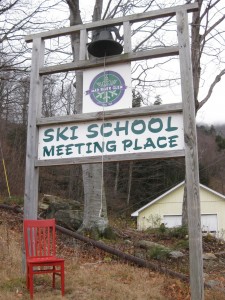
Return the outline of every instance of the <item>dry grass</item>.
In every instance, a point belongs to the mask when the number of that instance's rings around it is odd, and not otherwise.
[[[66,275],[66,292],[65,299],[117,299],[156,299],[160,300],[169,299],[162,294],[165,278],[147,270],[109,260],[93,262],[90,260],[85,263],[83,258],[81,261],[78,253],[75,258],[71,256],[66,259],[65,263]],[[0,224],[0,262],[2,267],[0,270],[0,299],[4,300],[9,299],[29,299],[29,295],[25,287],[25,278],[22,272],[21,252],[22,236],[17,231],[8,229],[7,224]],[[51,280],[50,276],[37,276],[35,284],[35,299],[61,299],[59,281],[55,292],[51,288]]]
[[[124,263],[113,260],[109,255],[103,255],[91,247],[84,256],[83,252],[85,247],[79,245],[75,248],[59,247],[60,254],[65,257],[66,281],[65,299],[87,300],[91,299],[96,300],[100,299],[119,300],[147,300],[151,299],[158,300],[179,300],[190,299],[189,293],[187,285],[179,281],[151,271]],[[3,220],[0,216],[0,299],[4,300],[19,299],[29,299],[29,295],[25,286],[25,277],[22,271],[21,253],[22,237],[21,227],[10,226],[7,220]],[[53,300],[61,299],[59,282],[57,282],[57,290],[51,290],[51,278],[48,276],[37,276],[35,282],[35,290],[34,299],[40,299]],[[207,291],[206,300],[221,300],[225,299],[225,295],[214,291]]]

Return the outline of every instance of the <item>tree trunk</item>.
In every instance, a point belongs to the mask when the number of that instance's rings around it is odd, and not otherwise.
[[[184,186],[184,193],[183,198],[182,213],[182,226],[188,227],[188,219],[187,204],[187,190],[186,181],[185,179]]]
[[[128,183],[128,187],[127,202],[127,207],[129,206],[130,202],[131,187],[132,179],[133,164],[132,160],[130,163],[129,161],[129,168]]]
[[[101,165],[97,164],[93,164],[91,165],[83,165],[82,168],[83,172],[84,196],[84,214],[83,223],[81,227],[82,230],[88,230],[97,229],[102,234],[108,226],[108,222],[106,204],[106,200],[104,186],[102,178],[103,175]]]
[[[119,171],[120,165],[118,161],[116,164],[116,173],[115,177],[114,190],[114,197],[116,197],[117,196],[118,188],[119,175]]]
[[[108,222],[106,204],[106,200],[104,188],[103,179],[102,164],[93,164],[91,165],[83,165],[82,168],[83,177],[84,195],[84,212],[83,223],[80,230],[85,231],[91,231],[93,228],[98,230],[101,234],[108,226]],[[76,113],[82,113],[83,77],[83,71],[76,71],[76,104],[75,109]],[[70,10],[70,25],[76,25],[82,23],[79,7],[79,0],[66,0]],[[80,42],[78,33],[71,35],[71,41],[74,59],[74,61],[79,60],[79,42]],[[100,19],[102,10],[102,0],[96,0],[95,8],[94,9],[93,20],[97,20]]]

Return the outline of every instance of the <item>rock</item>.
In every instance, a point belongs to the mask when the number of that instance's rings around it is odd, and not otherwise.
[[[69,204],[65,203],[50,203],[46,211],[45,210],[45,214],[46,218],[50,219],[51,218],[55,218],[56,213],[59,211],[68,210],[68,212],[70,208]]]
[[[67,209],[65,210],[60,210],[56,211],[54,216],[56,220],[57,224],[63,227],[67,228],[71,230],[75,230],[75,231],[81,226],[83,218],[83,214],[81,211],[77,210],[71,210]]]
[[[54,218],[56,219],[57,224],[68,229],[76,231],[80,226],[82,224],[83,216],[83,207],[80,202],[76,201],[77,200],[65,199],[52,195],[47,195],[45,194],[42,198],[40,202],[39,207],[41,211],[40,216],[47,219]]]
[[[206,260],[213,260],[218,258],[212,253],[204,253],[203,255],[203,259]]]
[[[77,210],[82,209],[82,206],[80,202],[72,199],[73,200],[69,199],[62,198],[57,196],[44,194],[41,200],[40,201],[39,207],[45,209],[49,207],[49,205],[55,203],[55,205],[60,204],[64,204],[69,205],[69,207],[73,210]]]
[[[206,279],[209,277],[209,274],[208,274],[204,272],[203,273],[203,278]]]
[[[125,241],[124,239],[124,244],[129,245],[133,244],[132,243],[132,241],[128,239],[126,239]]]
[[[141,251],[140,248],[138,251],[136,248],[134,255],[134,256],[144,260],[146,260],[146,252]]]
[[[211,280],[207,281],[207,284],[211,287],[213,287],[220,286],[220,282],[215,280]]]
[[[49,204],[41,203],[39,205],[39,209],[43,210],[47,210],[49,206]]]
[[[171,258],[175,258],[176,259],[184,256],[184,254],[180,251],[171,251],[169,254],[169,255]]]
[[[146,250],[149,250],[153,248],[157,248],[155,247],[167,250],[169,250],[169,248],[164,246],[164,245],[159,244],[154,242],[143,240],[139,241],[138,241],[136,245],[137,246]]]

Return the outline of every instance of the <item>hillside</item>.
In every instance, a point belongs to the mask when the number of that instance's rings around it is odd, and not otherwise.
[[[216,136],[223,133],[225,138],[225,125],[216,127],[206,127],[202,126],[198,127],[197,131],[198,135],[198,147],[200,170],[200,178],[203,178],[204,182],[201,182],[220,193],[225,194],[225,150],[220,150],[216,142]]]
[[[59,256],[65,258],[66,280],[65,295],[64,299],[70,299],[85,300],[83,299],[138,300],[190,300],[190,294],[188,284],[175,277],[172,277],[155,271],[151,269],[143,268],[119,259],[116,256],[100,250],[87,243],[85,244],[67,237],[58,233],[57,246],[57,251]],[[18,298],[28,300],[29,296],[25,286],[25,277],[21,270],[21,251],[17,251],[22,248],[22,224],[21,215],[0,209],[0,262],[3,267],[0,270],[1,281],[0,282],[0,299],[9,300]],[[130,227],[124,227],[124,223],[117,223],[117,229],[120,233],[120,237],[115,241],[103,240],[102,243],[108,244],[125,252],[143,256],[145,250],[136,247],[138,240],[150,240],[154,241],[156,237],[161,243],[171,247],[177,243],[179,239],[168,237],[164,240],[163,235],[158,232],[157,236],[152,233],[138,233]],[[204,271],[205,277],[208,283],[212,288],[205,288],[205,300],[225,300],[224,261],[223,254],[216,253],[217,258],[212,260],[205,260],[204,265]],[[35,282],[35,299],[61,299],[58,280],[56,283],[56,290],[52,290],[50,277],[39,276]],[[167,258],[161,253],[157,259],[155,255],[151,261],[159,266],[159,270],[163,265],[166,268],[175,270],[179,272],[188,272],[188,250],[182,247],[185,257],[175,259]],[[220,242],[216,243],[208,238],[203,243],[205,251],[225,251],[225,244]]]

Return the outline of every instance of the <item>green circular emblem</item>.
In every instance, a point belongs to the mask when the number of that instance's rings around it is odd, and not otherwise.
[[[122,97],[126,88],[124,80],[121,76],[121,75],[116,72],[112,71],[105,71],[107,72],[102,72],[95,76],[90,85],[90,87],[88,91],[86,91],[86,95],[89,94],[92,101],[96,104],[100,106],[109,106],[113,105],[119,101]]]

